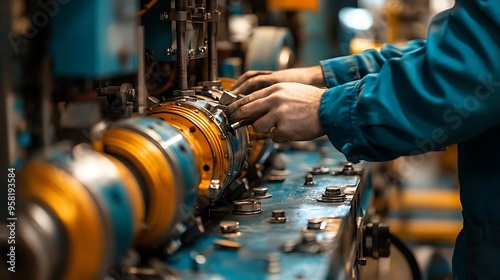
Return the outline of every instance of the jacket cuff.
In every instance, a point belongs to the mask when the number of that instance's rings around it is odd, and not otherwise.
[[[353,56],[352,55],[346,56],[323,60],[319,62],[323,70],[324,75],[328,89],[360,78],[358,68]]]
[[[320,107],[320,121],[324,131],[335,148],[345,155],[348,161],[355,163],[360,162],[360,157],[358,147],[368,146],[357,122],[354,113],[356,108],[358,97],[358,89],[359,81],[353,81],[340,86],[328,89],[322,96]]]

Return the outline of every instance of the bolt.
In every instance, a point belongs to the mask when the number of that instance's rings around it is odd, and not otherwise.
[[[219,223],[219,227],[221,231],[221,233],[225,234],[228,233],[238,233],[239,231],[239,222],[235,221],[222,221]]]
[[[336,186],[330,186],[326,188],[324,193],[323,193],[321,198],[317,200],[318,202],[333,203],[340,203],[345,201],[346,199],[346,194],[342,191],[340,187]]]
[[[279,210],[273,210],[272,213],[272,217],[275,218],[280,218],[285,217],[285,213],[283,209],[282,211],[281,209]]]
[[[165,51],[165,55],[170,56],[175,54],[175,50],[174,50],[171,48],[167,48]]]
[[[245,199],[241,200],[238,200],[234,201],[233,206],[234,204],[233,214],[240,215],[249,215],[262,213],[261,204],[262,203],[258,200],[254,199]]]
[[[273,196],[267,192],[267,188],[254,188],[253,191],[253,197],[261,199],[265,198],[269,198]]]
[[[285,223],[287,219],[286,220],[285,211],[281,209],[277,210],[273,210],[272,213],[272,217],[270,220],[271,223]]]
[[[315,230],[317,229],[321,229],[322,224],[322,220],[318,218],[311,218],[313,219],[309,219],[308,222],[307,229]]]
[[[209,188],[214,190],[218,190],[220,187],[220,180],[211,180],[211,182]]]
[[[214,198],[215,198],[219,195],[220,191],[220,186],[221,188],[220,181],[218,180],[211,180],[209,187],[208,192],[209,197]]]
[[[202,268],[206,263],[206,257],[200,254],[196,254],[198,255],[193,256],[193,269],[196,271],[200,271]]]
[[[341,195],[341,189],[337,187],[331,186],[330,186],[326,188],[325,191],[324,195],[328,197],[335,197]]]
[[[167,12],[163,12],[165,13],[160,14],[160,21],[167,21],[169,17]]]
[[[352,175],[357,174],[357,173],[352,165],[354,164],[349,162],[345,164],[341,172],[342,175]]]
[[[311,186],[315,184],[313,180],[313,175],[311,173],[307,173],[306,177],[305,175],[305,180],[304,185],[309,186]]]
[[[255,188],[253,189],[255,197],[256,196],[266,196],[267,194],[267,190],[269,189],[262,187],[260,188]]]

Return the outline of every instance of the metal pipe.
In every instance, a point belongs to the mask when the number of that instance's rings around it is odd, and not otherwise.
[[[208,77],[209,81],[215,81],[218,79],[218,75],[217,71],[218,67],[217,46],[216,44],[217,38],[217,34],[218,22],[210,21],[207,26],[208,38],[208,63],[209,67],[208,72],[209,76]],[[208,12],[212,14],[217,11],[218,5],[218,0],[207,0],[207,4]]]
[[[186,36],[186,27],[187,21],[182,19],[176,21],[176,29],[177,51],[177,67],[178,71],[179,91],[188,90],[187,64]],[[176,12],[187,12],[187,0],[175,0],[175,8]]]
[[[147,104],[147,97],[148,99],[145,81],[145,62],[144,31],[144,26],[140,24],[137,28],[138,46],[138,113],[142,114],[145,113]]]
[[[41,109],[41,134],[41,143],[43,147],[46,147],[53,143],[55,139],[55,129],[52,124],[53,112],[53,108],[52,89],[51,82],[53,81],[50,70],[51,66],[48,55],[43,58],[42,62],[41,85]]]

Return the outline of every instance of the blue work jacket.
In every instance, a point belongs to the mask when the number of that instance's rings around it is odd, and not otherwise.
[[[349,56],[321,61],[322,68],[329,88],[322,97],[320,108],[320,121],[325,132],[335,147],[351,161],[384,161],[407,155],[415,155],[443,148],[451,144],[458,143],[459,156],[458,160],[461,201],[463,209],[464,226],[457,238],[452,265],[454,279],[500,279],[500,0],[458,0],[453,8],[437,15],[430,23],[427,40],[411,41],[401,47],[386,44],[379,52],[372,50]]]

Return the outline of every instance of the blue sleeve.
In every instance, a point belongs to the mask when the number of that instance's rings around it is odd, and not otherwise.
[[[371,73],[378,73],[385,62],[390,59],[395,58],[399,58],[406,54],[419,49],[425,46],[425,40],[415,40],[407,42],[404,46],[399,46],[388,44],[384,44],[379,52],[375,50],[368,50],[358,54],[319,61],[325,77],[326,83],[329,88],[343,84],[351,81],[358,80]]]
[[[404,155],[412,155],[434,150],[469,139],[500,123],[500,12],[498,0],[458,0],[454,8],[437,16],[430,25],[426,45],[414,51],[386,61],[377,74],[369,74],[360,80],[347,83],[327,90],[322,97],[320,108],[320,120],[323,128],[332,143],[353,162],[360,160],[379,161],[392,159]]]

